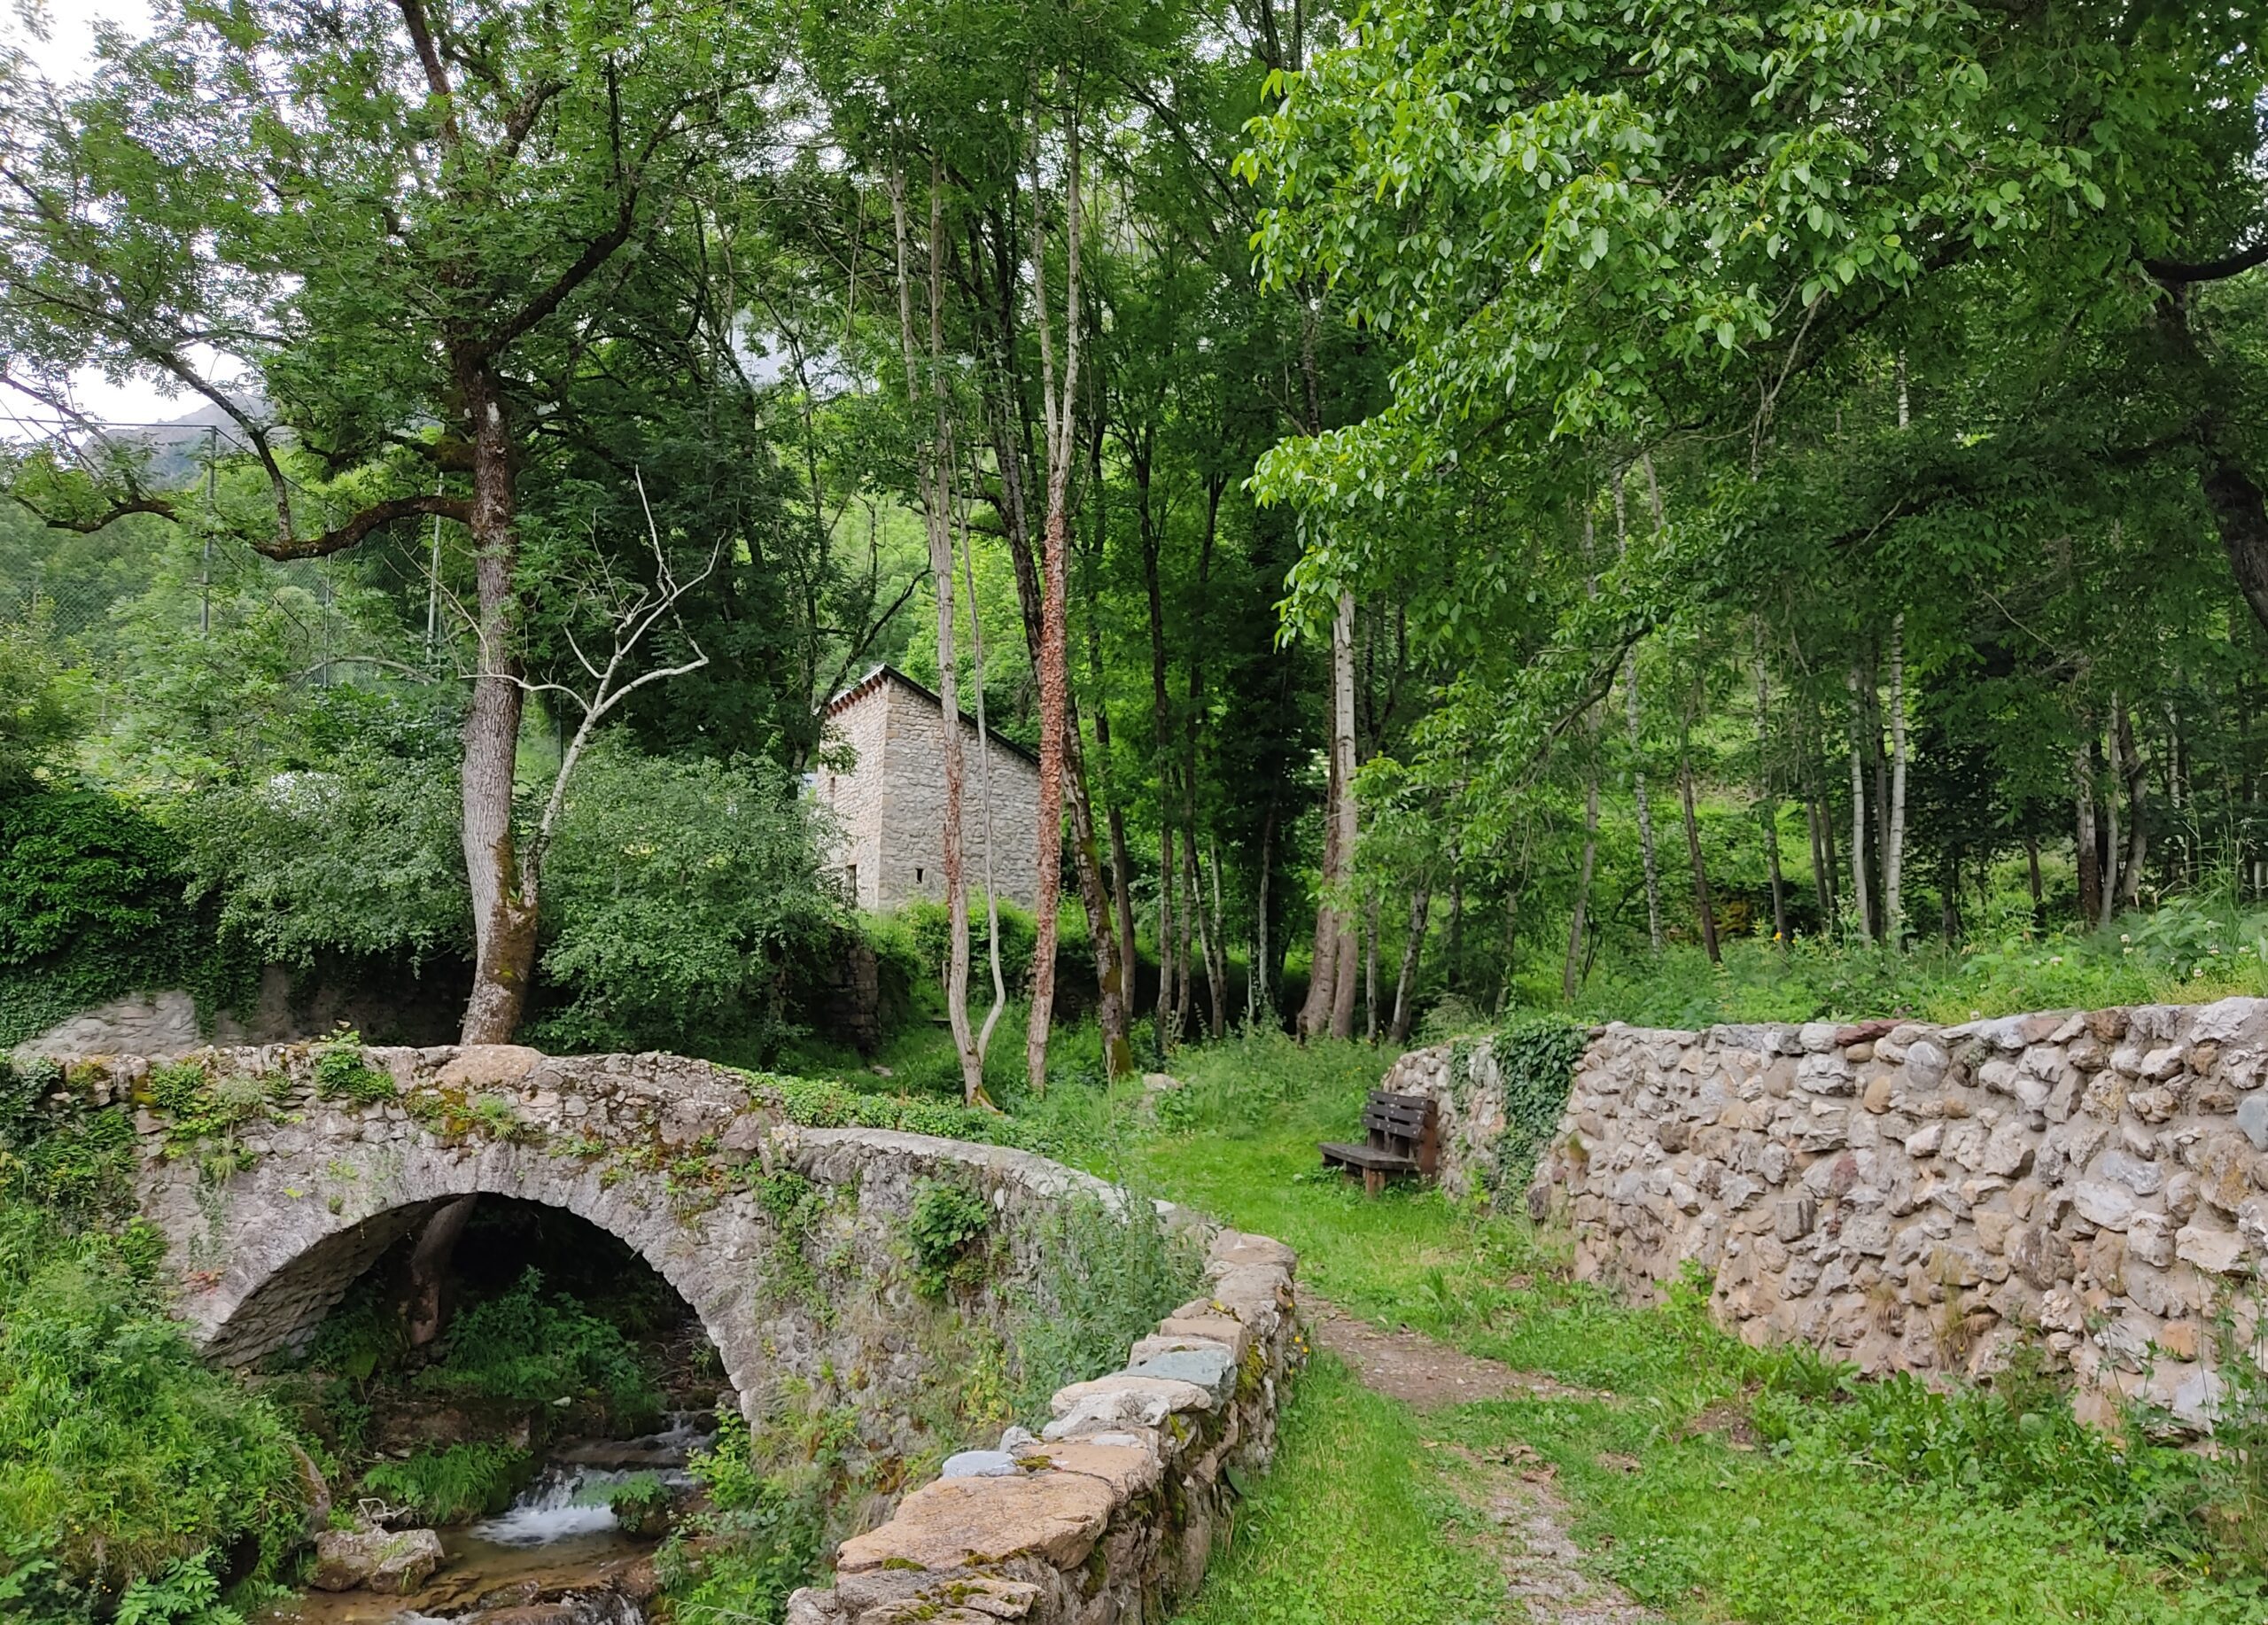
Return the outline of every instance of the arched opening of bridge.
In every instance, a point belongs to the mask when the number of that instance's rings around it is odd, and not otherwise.
[[[412,1334],[421,1313],[413,1261],[442,1203],[381,1215],[285,1264],[267,1290],[291,1302],[336,1297],[260,1359],[338,1462],[333,1502],[385,1528],[434,1528],[448,1556],[433,1583],[476,1596],[506,1577],[550,1594],[604,1582],[605,1572],[663,1528],[671,1505],[687,1492],[687,1457],[715,1435],[718,1412],[737,1403],[697,1314],[653,1265],[623,1240],[565,1209],[506,1196],[479,1195],[466,1213],[441,1275],[438,1333],[421,1341]],[[255,1295],[238,1312],[278,1324]]]

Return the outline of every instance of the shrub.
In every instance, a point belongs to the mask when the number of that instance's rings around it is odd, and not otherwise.
[[[0,1050],[15,1045],[76,1012],[139,988],[186,987],[197,998],[201,1014],[245,1000],[257,971],[243,955],[217,950],[210,911],[184,905],[183,855],[177,841],[131,803],[104,792],[70,788],[0,795]]]
[[[306,1489],[288,1430],[274,1409],[231,1379],[206,1369],[128,1262],[133,1250],[101,1233],[68,1238],[48,1216],[12,1201],[0,1206],[0,1533],[15,1569],[43,1560],[50,1590],[65,1595],[117,1594],[146,1581],[144,1608],[154,1611],[159,1593],[190,1584],[210,1554],[251,1540],[258,1573],[273,1573],[304,1519]]]
[[[358,1031],[344,1027],[314,1049],[314,1078],[318,1097],[327,1100],[340,1099],[365,1104],[392,1100],[399,1092],[392,1076],[369,1064]]]
[[[1066,1201],[1037,1222],[1037,1241],[1042,1262],[1035,1286],[1018,1303],[1014,1336],[1019,1411],[1034,1421],[1045,1417],[1049,1398],[1059,1388],[1117,1369],[1133,1341],[1155,1331],[1158,1319],[1203,1290],[1203,1254],[1192,1235],[1171,1229],[1151,1200],[1130,1192],[1122,1210],[1088,1194]]]
[[[496,1442],[470,1442],[438,1450],[422,1449],[405,1460],[378,1462],[363,1474],[364,1490],[414,1509],[419,1516],[434,1524],[460,1523],[503,1511],[525,1477],[531,1457],[527,1451]]]
[[[709,1504],[663,1548],[656,1563],[672,1600],[672,1616],[682,1625],[780,1625],[788,1596],[817,1574],[821,1550],[825,1514],[815,1489],[760,1470],[754,1461],[747,1423],[737,1413],[721,1414],[717,1441],[710,1450],[695,1453],[688,1465],[691,1475],[707,1492]]]
[[[664,1048],[728,1060],[765,1061],[796,1030],[786,1002],[793,971],[831,952],[849,912],[834,882],[821,872],[815,814],[785,770],[761,761],[682,761],[645,757],[611,743],[586,756],[571,783],[565,818],[545,866],[546,936],[532,1043],[562,1052]]]
[[[992,1217],[990,1205],[981,1193],[953,1180],[928,1180],[918,1187],[905,1232],[915,1287],[926,1296],[942,1298],[951,1287],[970,1285],[981,1273],[983,1252],[975,1245],[988,1230]]]

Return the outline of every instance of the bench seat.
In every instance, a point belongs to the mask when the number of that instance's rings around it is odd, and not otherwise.
[[[1417,1172],[1419,1165],[1416,1158],[1383,1150],[1365,1145],[1324,1143],[1318,1147],[1324,1162],[1328,1164],[1391,1172]]]
[[[1381,1193],[1389,1176],[1408,1174],[1429,1178],[1436,1174],[1438,1159],[1437,1108],[1430,1098],[1371,1091],[1363,1115],[1367,1143],[1324,1142],[1318,1147],[1324,1165],[1362,1173],[1366,1194]]]

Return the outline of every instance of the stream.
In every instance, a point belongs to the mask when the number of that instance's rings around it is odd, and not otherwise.
[[[484,1625],[493,1617],[499,1625],[645,1625],[644,1602],[654,1590],[650,1559],[656,1541],[627,1534],[602,1498],[607,1487],[640,1473],[653,1473],[676,1491],[689,1487],[687,1456],[713,1438],[713,1412],[675,1412],[661,1432],[634,1439],[569,1442],[552,1452],[541,1470],[503,1512],[475,1523],[439,1529],[447,1559],[421,1590],[403,1598],[363,1591],[307,1591],[260,1616],[261,1625]]]

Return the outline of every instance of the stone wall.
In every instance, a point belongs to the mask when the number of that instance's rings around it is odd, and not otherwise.
[[[210,1037],[201,1032],[194,998],[181,988],[132,992],[76,1014],[14,1047],[15,1056],[66,1060],[110,1055],[176,1058],[214,1041],[230,1046],[283,1044],[317,1038],[345,1023],[375,1041],[431,1045],[445,1042],[457,1031],[464,991],[455,977],[445,973],[377,987],[367,974],[360,983],[296,976],[286,966],[265,967],[251,1008],[217,1013]]]
[[[1041,1436],[1011,1428],[997,1450],[968,1451],[946,1461],[944,1477],[908,1496],[886,1524],[841,1546],[832,1588],[799,1590],[788,1603],[788,1625],[899,1625],[914,1620],[974,1625],[1159,1625],[1201,1582],[1216,1534],[1224,1529],[1235,1489],[1231,1473],[1264,1471],[1272,1454],[1279,1385],[1304,1351],[1293,1318],[1293,1254],[1273,1240],[1223,1231],[1208,1249],[1209,1295],[1182,1306],[1132,1346],[1123,1372],[1058,1391]]]
[[[1713,1273],[1714,1312],[1748,1341],[1803,1339],[1872,1371],[1986,1373],[2030,1340],[2078,1377],[2083,1410],[2104,1419],[2117,1396],[2136,1396],[2203,1425],[2218,1390],[2210,1326],[2225,1294],[2258,1278],[2268,1232],[2268,999],[2229,999],[2210,1005],[2026,1015],[1944,1028],[1912,1022],[1715,1027],[1702,1034],[1612,1026],[1600,1030],[1576,1073],[1563,1126],[1529,1191],[1530,1207],[1572,1221],[1578,1273],[1651,1293],[1693,1262]]]

